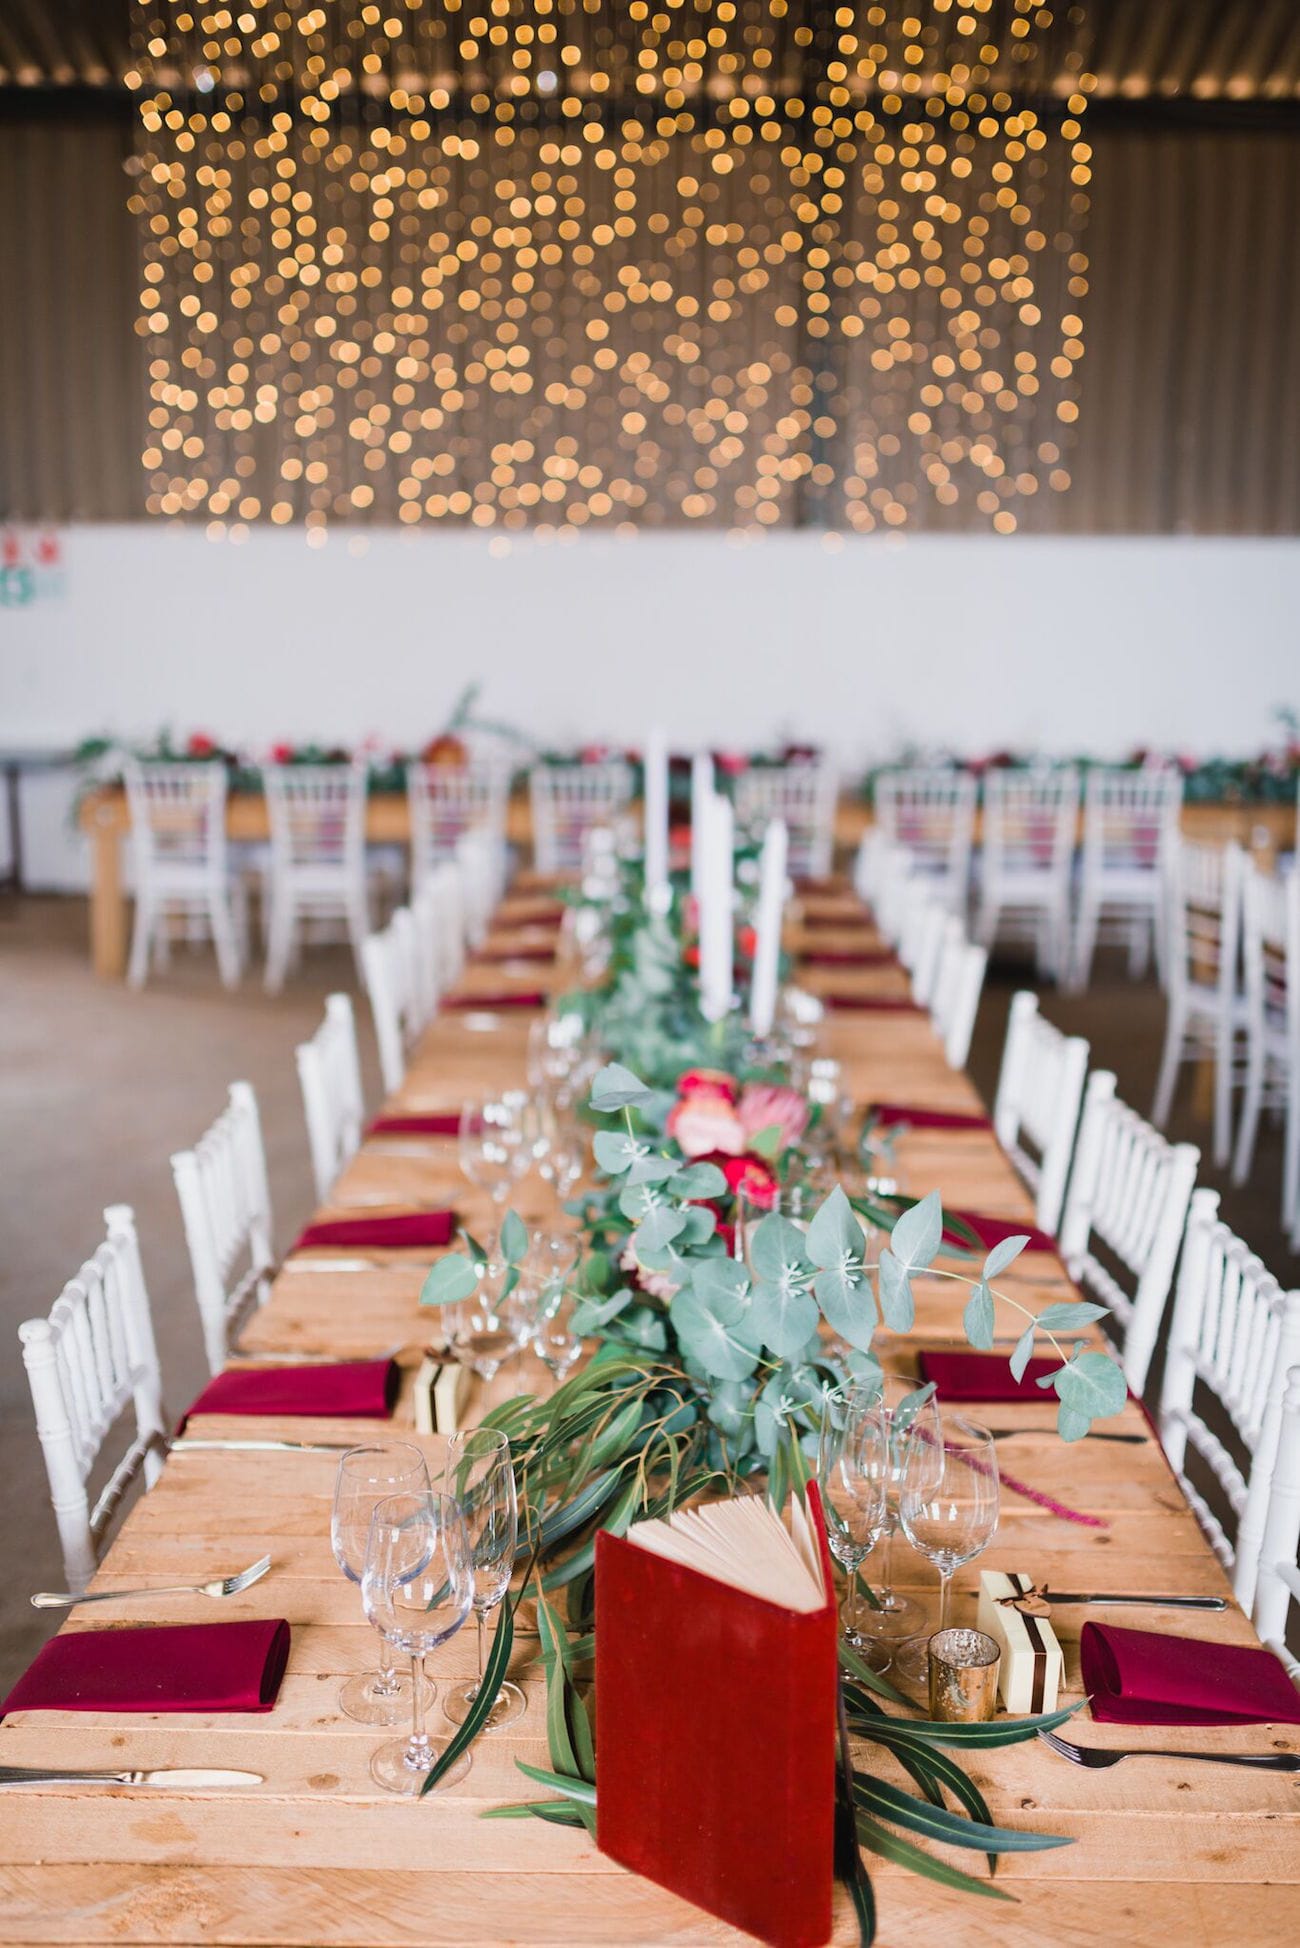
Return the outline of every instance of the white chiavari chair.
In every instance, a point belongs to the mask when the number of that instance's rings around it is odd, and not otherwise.
[[[987,967],[987,950],[969,939],[959,919],[950,913],[946,918],[930,1004],[933,1023],[943,1041],[946,1057],[952,1068],[965,1068]]]
[[[385,928],[369,936],[363,944],[363,971],[375,1028],[384,1091],[391,1094],[400,1087],[405,1074],[408,1051],[423,1026],[420,1013],[421,984],[417,964],[416,928],[409,908],[399,908]]]
[[[1248,865],[1244,875],[1242,914],[1246,998],[1245,1017],[1246,1049],[1245,1089],[1233,1163],[1233,1182],[1244,1183],[1251,1169],[1261,1111],[1265,1108],[1281,1112],[1284,1122],[1282,1220],[1294,1246],[1300,1249],[1300,866],[1281,877]]]
[[[1172,1145],[1136,1112],[1116,1097],[1114,1074],[1097,1070],[1089,1078],[1060,1232],[1061,1255],[1073,1280],[1095,1301],[1111,1309],[1103,1328],[1114,1341],[1122,1333],[1121,1363],[1131,1392],[1142,1394],[1168,1295],[1199,1160],[1199,1150],[1188,1144]],[[1130,1278],[1129,1290],[1097,1254],[1100,1245]]]
[[[1079,804],[1079,774],[1070,766],[1024,773],[994,768],[985,774],[979,912],[974,936],[991,951],[999,934],[1033,940],[1039,973],[1059,980],[1065,972],[1069,949],[1071,882]]]
[[[1238,1067],[1237,1043],[1246,1026],[1246,1000],[1239,977],[1242,885],[1246,857],[1238,845],[1203,845],[1175,838],[1167,848],[1165,895],[1167,1018],[1165,1039],[1152,1116],[1158,1128],[1167,1125],[1181,1064],[1208,1059],[1214,1063],[1213,1157],[1217,1166],[1227,1165],[1231,1149],[1232,1088]]]
[[[30,1319],[19,1326],[19,1338],[30,1387],[69,1590],[80,1594],[92,1577],[111,1522],[132,1482],[142,1473],[147,1487],[156,1480],[168,1445],[158,1361],[132,1210],[119,1204],[105,1210],[106,1240],[64,1288],[47,1318]],[[91,1508],[87,1483],[113,1426],[129,1407],[134,1411],[135,1435]]]
[[[1279,1657],[1293,1681],[1300,1684],[1300,1662],[1290,1653],[1285,1639],[1288,1613],[1291,1603],[1300,1603],[1300,1565],[1296,1559],[1300,1540],[1300,1366],[1292,1367],[1286,1377],[1277,1450],[1259,1560],[1253,1620],[1261,1640]]]
[[[342,919],[359,969],[362,944],[370,928],[365,845],[367,770],[363,762],[331,764],[267,765],[263,773],[271,836],[268,890],[266,987],[275,992],[282,987],[304,923]]]
[[[206,930],[212,937],[222,984],[234,988],[242,972],[247,942],[247,917],[242,888],[231,870],[226,835],[227,772],[223,762],[177,763],[128,761],[124,773],[132,833],[135,880],[135,919],[127,982],[135,988],[144,985],[151,959],[165,966],[169,948],[169,922],[174,915],[184,920],[188,934]]]
[[[476,831],[464,835],[457,848],[457,862],[460,869],[464,908],[465,932],[470,946],[479,947],[487,935],[492,915],[503,891],[498,864],[498,851],[489,834]]]
[[[907,849],[881,837],[878,853],[878,871],[874,901],[876,923],[883,936],[895,945],[899,944],[913,897],[925,892],[925,888],[916,884],[911,870],[911,856]]]
[[[409,908],[412,926],[413,971],[415,987],[415,1011],[422,1024],[433,1019],[443,987],[441,968],[440,918],[435,879],[433,875],[413,894]]]
[[[1218,1216],[1218,1193],[1200,1189],[1192,1197],[1170,1324],[1159,1412],[1160,1437],[1167,1457],[1216,1554],[1232,1575],[1234,1594],[1248,1613],[1254,1600],[1270,1487],[1276,1462],[1287,1372],[1300,1358],[1300,1291],[1283,1292],[1274,1276]],[[1231,1538],[1187,1467],[1189,1446],[1215,1480],[1236,1525]],[[1237,1437],[1233,1445],[1250,1458],[1248,1473],[1199,1409],[1201,1389],[1216,1401],[1220,1427],[1225,1415]]]
[[[502,761],[480,757],[459,765],[411,764],[407,776],[411,829],[411,884],[414,892],[420,889],[440,863],[456,860],[458,844],[470,832],[485,834],[492,849],[504,858],[509,771]]]
[[[458,980],[465,962],[468,939],[464,885],[460,866],[453,862],[445,862],[436,868],[428,883],[438,993],[445,992]]]
[[[788,834],[788,869],[794,879],[823,877],[831,873],[838,782],[833,764],[820,757],[769,765],[752,765],[737,777],[735,789],[736,824],[759,842],[773,819],[784,819]]]
[[[317,1200],[324,1202],[339,1173],[359,1147],[364,1117],[364,1106],[354,1014],[350,996],[335,992],[326,999],[324,1020],[309,1040],[296,1048],[296,1060],[304,1107]]]
[[[220,1372],[250,1311],[265,1302],[274,1270],[272,1218],[264,1148],[255,1094],[249,1082],[230,1084],[228,1105],[192,1149],[174,1154],[171,1159],[195,1284],[206,1354],[212,1374]]]
[[[993,1113],[994,1131],[1015,1168],[1035,1196],[1037,1227],[1052,1235],[1057,1234],[1085,1084],[1090,1045],[1082,1037],[1068,1037],[1040,1015],[1036,994],[1026,990],[1017,993],[1012,1000]]]
[[[538,872],[545,875],[576,874],[582,870],[588,835],[593,829],[613,827],[632,798],[632,772],[623,761],[615,760],[591,763],[534,764],[529,777],[535,863]]]
[[[976,779],[959,770],[903,768],[880,773],[875,784],[876,817],[887,840],[908,851],[911,871],[927,880],[933,895],[958,914],[965,912],[977,797]]]
[[[1182,797],[1182,776],[1174,770],[1116,770],[1096,768],[1086,778],[1078,908],[1070,981],[1077,991],[1087,987],[1097,942],[1117,939],[1128,945],[1130,975],[1140,977],[1146,970],[1152,938],[1163,973],[1164,936],[1161,921],[1164,860],[1177,831]]]

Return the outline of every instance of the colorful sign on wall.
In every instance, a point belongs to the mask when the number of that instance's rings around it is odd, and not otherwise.
[[[0,607],[21,608],[40,600],[58,598],[66,592],[66,571],[63,535],[51,529],[26,529],[7,526],[0,534]]]

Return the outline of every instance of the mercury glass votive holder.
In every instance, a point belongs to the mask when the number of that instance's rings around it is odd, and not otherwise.
[[[995,1639],[975,1629],[961,1627],[942,1630],[929,1638],[928,1655],[929,1703],[932,1720],[951,1722],[981,1722],[993,1719],[997,1708],[1000,1649]]]

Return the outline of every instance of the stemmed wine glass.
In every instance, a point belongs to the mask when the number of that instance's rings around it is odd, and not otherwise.
[[[459,1156],[462,1171],[469,1181],[487,1192],[496,1209],[498,1223],[515,1184],[525,1175],[535,1161],[524,1114],[528,1102],[523,1091],[513,1091],[502,1097],[463,1104],[459,1130]]]
[[[922,1430],[932,1457],[940,1451],[941,1426],[937,1395],[917,1405],[915,1399],[920,1383],[906,1375],[885,1371],[879,1382],[861,1381],[850,1394],[878,1407],[888,1435],[887,1521],[882,1541],[878,1579],[872,1583],[879,1607],[863,1615],[861,1632],[889,1646],[916,1632],[923,1617],[920,1604],[892,1588],[893,1541],[899,1526],[899,1503],[904,1461],[912,1432]]]
[[[888,1437],[880,1411],[862,1401],[831,1394],[824,1405],[819,1438],[818,1477],[831,1552],[847,1573],[849,1590],[843,1634],[855,1649],[867,1648],[859,1627],[860,1595],[856,1573],[884,1529],[887,1515],[886,1494]]]
[[[580,1357],[584,1342],[573,1326],[574,1300],[572,1294],[561,1289],[557,1295],[539,1302],[533,1337],[533,1349],[537,1356],[552,1374],[557,1383],[561,1383]]]
[[[937,1566],[940,1577],[939,1631],[946,1627],[949,1589],[954,1570],[981,1554],[996,1532],[1000,1502],[1000,1484],[994,1436],[981,1425],[961,1417],[944,1418],[938,1450],[933,1449],[927,1429],[914,1429],[908,1440],[899,1492],[899,1518],[911,1546]],[[904,1675],[921,1682],[927,1671],[927,1639],[921,1638],[908,1645],[894,1661]]]
[[[372,1515],[377,1503],[397,1493],[424,1493],[430,1486],[424,1455],[410,1443],[386,1442],[355,1447],[341,1456],[337,1472],[331,1518],[331,1543],[336,1562],[352,1582],[361,1584]],[[339,1706],[352,1720],[373,1725],[395,1725],[402,1721],[410,1705],[410,1678],[395,1669],[386,1641],[378,1670],[349,1678],[339,1692]]]
[[[366,1614],[396,1648],[409,1655],[412,1662],[412,1727],[409,1739],[385,1742],[372,1756],[371,1775],[386,1790],[417,1796],[444,1748],[429,1737],[425,1725],[424,1657],[459,1631],[473,1604],[474,1578],[470,1551],[461,1511],[451,1496],[427,1492],[389,1497],[378,1504],[372,1517],[361,1586]],[[471,1761],[466,1751],[432,1790],[442,1790],[466,1776]]]
[[[468,1543],[478,1642],[478,1681],[462,1691],[454,1691],[444,1702],[444,1713],[455,1723],[463,1722],[477,1697],[486,1665],[486,1618],[505,1596],[513,1573],[517,1539],[517,1500],[508,1437],[498,1429],[476,1428],[453,1436],[449,1441],[444,1486],[462,1511]],[[493,1732],[516,1721],[526,1711],[526,1699],[517,1685],[504,1680],[483,1729]]]

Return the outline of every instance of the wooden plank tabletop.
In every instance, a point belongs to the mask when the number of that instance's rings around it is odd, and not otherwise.
[[[218,1609],[221,1618],[287,1616],[293,1629],[289,1666],[275,1709],[261,1716],[17,1712],[0,1727],[0,1763],[92,1766],[219,1765],[263,1772],[264,1787],[203,1794],[64,1786],[8,1792],[0,1800],[0,1943],[316,1944],[320,1948],[397,1948],[397,1944],[730,1944],[749,1939],[607,1861],[584,1834],[531,1821],[484,1822],[485,1808],[536,1794],[513,1761],[547,1763],[543,1690],[529,1605],[521,1607],[513,1674],[528,1695],[528,1715],[505,1734],[478,1740],[467,1780],[428,1802],[405,1802],[372,1787],[368,1757],[385,1733],[347,1721],[336,1708],[341,1679],[373,1664],[377,1642],[329,1549],[330,1455],[202,1453],[172,1456],[155,1488],[136,1503],[96,1578],[95,1588],[182,1581],[272,1555],[272,1572]],[[997,1880],[1018,1904],[982,1903],[873,1860],[884,1948],[929,1938],[982,1948],[1129,1942],[1280,1944],[1294,1939],[1300,1860],[1300,1778],[1153,1759],[1088,1773],[1036,1744],[974,1755],[969,1764],[997,1819],[1074,1838],[1072,1848],[1003,1858]],[[1141,1445],[1060,1444],[1047,1400],[988,1408],[993,1425],[1022,1430],[999,1448],[1006,1467],[1037,1489],[1105,1519],[1104,1529],[1066,1523],[1007,1488],[998,1535],[983,1558],[955,1577],[954,1617],[971,1618],[980,1567],[1025,1570],[1058,1589],[1231,1593],[1136,1405],[1106,1427],[1142,1435]],[[283,1272],[243,1340],[249,1351],[371,1356],[399,1345],[409,1365],[430,1326],[416,1303],[426,1261],[398,1252],[363,1270]],[[854,1100],[889,1099],[956,1111],[982,1108],[969,1079],[950,1070],[925,1016],[828,1014],[819,1046],[840,1060]],[[523,1083],[529,1014],[500,1013],[480,1028],[447,1011],[430,1027],[390,1108],[457,1107],[463,1097]],[[459,1177],[455,1140],[430,1139],[413,1155],[405,1141],[368,1141],[331,1193],[330,1212],[452,1201],[470,1224],[486,1221],[486,1200]],[[898,1140],[897,1163],[913,1193],[938,1185],[951,1203],[1028,1220],[1032,1204],[989,1132],[909,1131]],[[1166,1731],[1095,1725],[1083,1714],[1079,1731],[1092,1744],[1250,1752],[1300,1750],[1296,1726]],[[389,1423],[195,1417],[191,1434],[335,1439],[411,1433],[404,1400]],[[960,1341],[959,1288],[919,1280],[916,1331],[880,1339],[886,1364],[907,1366],[921,1347]],[[65,1630],[215,1618],[213,1603],[162,1596],[117,1612],[72,1612]],[[1224,1642],[1253,1643],[1250,1623],[1233,1603],[1218,1615],[1108,1614]],[[1059,1261],[1040,1253],[1006,1275],[1038,1303],[1071,1289]],[[473,1630],[464,1630],[430,1662],[440,1687],[469,1679],[474,1669]],[[1078,1697],[1081,1607],[1056,1612],[1069,1696]],[[893,1554],[898,1585],[934,1603],[934,1576],[901,1544]],[[552,1384],[531,1358],[497,1375],[493,1396]],[[863,991],[896,992],[896,969],[854,972]],[[529,1179],[517,1205],[542,1220],[551,1193]],[[850,1910],[837,1889],[835,1942],[857,1940]],[[499,970],[476,964],[466,988],[500,990]],[[526,986],[550,986],[562,977],[547,965],[530,969]],[[893,1778],[893,1762],[873,1748],[868,1763]],[[793,927],[790,945],[824,940]],[[441,1444],[421,1437],[436,1467]]]

